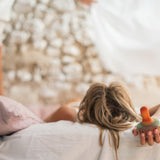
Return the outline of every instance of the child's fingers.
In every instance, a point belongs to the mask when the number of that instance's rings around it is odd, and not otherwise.
[[[154,129],[153,134],[154,132],[155,141],[156,143],[160,143],[160,138],[159,131],[156,127],[156,129]]]
[[[138,132],[136,128],[135,127],[132,131],[132,134],[135,136],[139,135],[138,134]]]
[[[154,143],[152,131],[148,131],[147,136],[148,140],[148,144],[152,146]]]
[[[143,133],[140,133],[140,141],[141,145],[145,145],[146,143],[145,133],[141,132]]]

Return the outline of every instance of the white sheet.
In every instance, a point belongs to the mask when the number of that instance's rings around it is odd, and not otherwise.
[[[0,143],[0,160],[114,160],[113,152],[111,152],[115,150],[110,147],[108,139],[108,133],[106,130],[103,135],[103,142],[104,144],[102,148],[99,145],[99,129],[94,125],[74,123],[65,121],[60,121],[55,123],[41,124],[32,125],[32,126],[28,128],[16,133],[11,136],[6,136]],[[131,134],[131,130],[127,130],[121,134],[121,139],[119,151],[119,160],[152,160],[150,159],[159,160],[160,158],[160,145],[155,145],[151,147],[150,146],[144,147],[139,147],[135,137]]]
[[[97,47],[99,55],[105,67],[116,73],[125,74],[123,75],[137,74],[160,75],[160,62],[160,20],[160,1],[154,0],[106,0],[97,0],[98,2],[92,5],[91,10],[91,15],[92,23],[95,35],[94,42]]]

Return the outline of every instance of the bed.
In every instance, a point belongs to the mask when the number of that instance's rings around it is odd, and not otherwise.
[[[67,121],[58,121],[60,122],[51,123],[35,124],[27,128],[17,132],[9,136],[4,136],[0,141],[0,160],[37,160],[35,159],[42,160],[102,160],[114,160],[115,156],[114,155],[114,150],[109,144],[108,131],[105,131],[103,135],[103,147],[99,147],[99,129],[95,125],[87,124],[74,123]],[[134,137],[131,133],[131,129],[121,133],[120,147],[118,151],[119,156],[119,160],[151,160],[149,159],[159,160],[160,156],[160,145],[156,144],[153,146],[147,146],[143,147],[139,145],[138,140],[139,138]]]

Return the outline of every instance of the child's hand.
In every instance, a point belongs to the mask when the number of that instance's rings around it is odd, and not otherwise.
[[[148,131],[145,133],[142,132],[140,133],[138,131],[137,132],[136,126],[132,131],[133,135],[136,136],[138,135],[138,133],[140,134],[140,144],[143,145],[145,145],[147,143],[151,146],[155,143],[153,142],[160,143],[160,139],[159,130],[160,129],[156,128],[152,131]]]
[[[84,4],[90,6],[91,4],[97,2],[94,0],[76,0],[79,1]]]

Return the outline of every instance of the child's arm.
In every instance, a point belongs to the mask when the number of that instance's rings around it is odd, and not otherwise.
[[[65,120],[75,122],[77,119],[77,115],[76,111],[74,107],[66,106],[68,105],[64,105],[62,106],[50,115],[43,121],[48,122],[54,122],[62,120]]]
[[[80,99],[75,99],[73,100],[68,102],[64,104],[58,109],[54,112],[49,115],[44,121],[47,122],[55,122],[61,120],[70,120],[68,121],[76,122],[77,120],[77,112],[79,109],[79,105],[81,101]]]
[[[84,4],[89,6],[93,3],[97,3],[96,2],[95,0],[75,0],[78,1]]]

